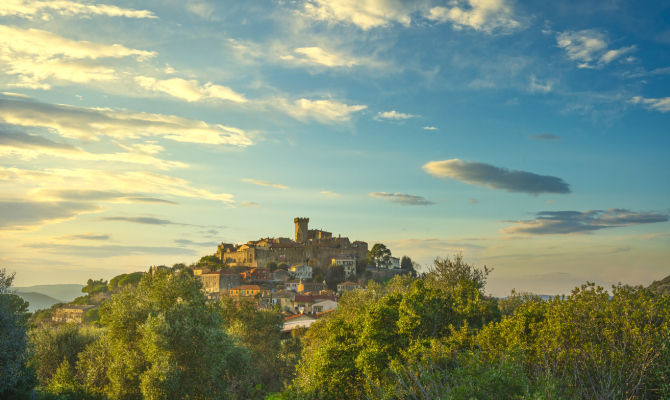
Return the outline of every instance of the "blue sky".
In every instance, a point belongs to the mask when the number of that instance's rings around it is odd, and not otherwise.
[[[310,225],[371,243],[387,243],[395,256],[408,255],[425,266],[436,257],[462,253],[469,262],[494,267],[487,290],[500,296],[512,289],[563,294],[582,282],[646,284],[670,274],[670,131],[670,7],[660,2],[607,1],[517,2],[505,0],[404,1],[394,0],[339,0],[218,2],[196,1],[94,2],[6,0],[0,4],[0,266],[17,272],[16,285],[82,282],[91,277],[107,278],[154,264],[188,263],[214,251],[217,242],[243,242],[263,236],[292,236],[294,216],[309,216]]]

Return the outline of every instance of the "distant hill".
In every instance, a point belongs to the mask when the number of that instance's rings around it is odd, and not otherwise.
[[[78,284],[56,284],[54,285],[38,285],[26,287],[15,287],[11,288],[18,293],[36,293],[48,296],[58,300],[58,302],[69,302],[82,295],[81,289],[85,286]]]
[[[29,292],[15,292],[15,294],[19,296],[23,299],[29,303],[29,311],[34,312],[40,309],[46,309],[57,303],[63,303],[63,301],[54,298],[41,293]]]
[[[649,289],[657,293],[667,294],[670,295],[670,275],[666,277],[659,281],[654,281],[649,287]]]

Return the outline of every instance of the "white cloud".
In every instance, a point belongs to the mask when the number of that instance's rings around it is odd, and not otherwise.
[[[31,185],[30,193],[38,193],[48,190],[58,190],[74,188],[84,188],[91,190],[114,192],[131,196],[136,194],[139,187],[143,193],[220,201],[229,204],[234,203],[233,195],[225,193],[217,193],[195,187],[187,180],[173,176],[145,171],[125,171],[86,169],[53,169],[31,170],[0,167],[0,183],[12,185],[14,194],[18,192],[17,186]],[[31,194],[26,197],[31,198]]]
[[[394,24],[399,24],[407,27],[411,25],[414,17],[421,16],[429,20],[440,23],[450,22],[457,30],[466,27],[488,33],[502,29],[508,30],[520,28],[521,24],[515,19],[513,11],[509,4],[504,0],[452,0],[448,6],[439,6],[433,7],[430,1],[374,0],[361,1],[357,0],[309,0],[304,3],[303,14],[310,18],[330,23],[346,23],[355,25],[364,30],[388,26]]]
[[[557,35],[557,42],[558,46],[564,49],[569,59],[578,62],[578,68],[594,68],[601,67],[635,50],[637,46],[631,46],[608,50],[608,45],[607,40],[604,34],[595,30],[590,29],[588,30],[562,32]]]
[[[16,16],[31,19],[39,15],[44,19],[50,19],[49,12],[70,16],[73,15],[99,15],[113,17],[140,18],[157,18],[151,11],[122,8],[116,6],[103,4],[86,4],[65,0],[34,1],[30,0],[3,0],[0,4],[0,16]]]
[[[331,23],[339,23],[343,22],[353,24],[364,30],[389,25],[393,23],[398,23],[405,26],[409,26],[411,22],[411,14],[418,9],[420,4],[425,2],[416,2],[416,5],[410,5],[398,0],[369,0],[365,1],[355,0],[310,0],[305,3],[304,8],[304,13],[309,17],[314,19]]]
[[[344,103],[332,100],[311,100],[303,98],[290,102],[288,100],[279,98],[270,104],[280,109],[296,119],[301,120],[305,120],[312,119],[327,124],[348,122],[352,119],[352,115],[367,108],[365,105],[348,105]]]
[[[634,96],[630,101],[631,103],[636,104],[641,104],[646,106],[647,108],[665,113],[666,112],[670,112],[670,97],[660,98],[646,98],[639,96]]]
[[[417,117],[419,116],[411,114],[399,112],[395,110],[391,110],[389,111],[379,112],[375,118],[377,120],[405,120]]]
[[[46,128],[63,137],[97,141],[102,136],[117,138],[135,138],[143,136],[156,136],[180,142],[220,145],[245,146],[253,145],[253,142],[243,130],[218,124],[210,125],[203,121],[189,119],[171,115],[143,113],[120,110],[78,107],[66,105],[55,105],[30,101],[21,101],[0,99],[0,121],[14,125]]]
[[[110,81],[118,79],[115,69],[109,65],[102,64],[101,59],[119,59],[132,57],[140,61],[153,57],[157,53],[129,48],[119,44],[110,45],[83,41],[77,41],[65,38],[47,31],[32,29],[22,29],[0,25],[0,66],[7,75],[16,75],[19,80],[9,85],[37,89],[50,89],[49,79],[79,83],[85,83],[93,81]]]
[[[303,47],[294,49],[294,55],[288,55],[279,57],[283,60],[295,62],[301,64],[315,64],[330,67],[350,67],[358,65],[359,61],[352,57],[342,54],[327,51],[320,47],[315,46],[313,47]]]
[[[241,181],[252,184],[261,186],[270,187],[278,189],[289,189],[289,187],[285,185],[281,184],[274,183],[266,181],[253,179],[249,178],[242,178]]]
[[[432,131],[438,130],[438,128],[434,126],[425,126],[421,129]]]
[[[146,90],[165,93],[171,96],[191,102],[200,101],[204,99],[215,99],[229,101],[239,103],[244,103],[248,101],[244,96],[225,86],[217,85],[209,82],[201,86],[197,80],[187,80],[179,78],[173,78],[162,80],[151,77],[143,76],[138,76],[134,78],[136,83]]]
[[[520,22],[515,19],[512,9],[504,0],[459,0],[451,2],[451,6],[445,7],[439,6],[431,8],[425,17],[431,20],[444,23],[449,22],[453,24],[456,29],[461,29],[467,27],[488,33],[498,29],[509,30],[517,29],[521,27]]]

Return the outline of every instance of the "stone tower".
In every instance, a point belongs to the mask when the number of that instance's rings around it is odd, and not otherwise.
[[[309,218],[301,218],[297,217],[294,218],[295,228],[295,241],[299,243],[306,243],[308,236],[308,228]]]

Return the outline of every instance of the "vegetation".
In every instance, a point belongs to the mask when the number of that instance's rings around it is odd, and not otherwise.
[[[26,303],[8,292],[13,277],[0,269],[0,398],[35,398],[52,399],[386,399],[670,399],[670,296],[652,288],[614,286],[610,292],[589,282],[566,296],[545,301],[536,295],[514,292],[504,300],[486,296],[485,287],[490,269],[473,267],[458,256],[438,260],[419,278],[410,273],[399,275],[384,284],[370,281],[366,289],[348,292],[341,297],[337,310],[318,320],[309,329],[295,330],[289,338],[280,334],[283,316],[278,309],[259,309],[253,300],[207,300],[198,280],[185,268],[160,269],[151,274],[124,274],[107,282],[90,280],[84,290],[87,296],[107,295],[96,310],[97,316],[86,316],[100,325],[35,325],[28,334]]]

